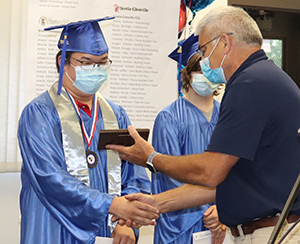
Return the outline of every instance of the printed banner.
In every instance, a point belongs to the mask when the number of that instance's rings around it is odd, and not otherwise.
[[[61,25],[81,20],[94,19],[109,16],[115,16],[113,20],[99,22],[109,47],[109,57],[112,61],[107,82],[100,88],[100,92],[108,99],[123,107],[128,114],[132,123],[136,127],[147,127],[152,129],[153,122],[158,112],[177,98],[176,63],[166,56],[177,46],[179,10],[180,1],[168,0],[163,1],[119,0],[114,1],[106,0],[99,1],[73,0],[29,0],[28,13],[28,24],[26,58],[25,104],[41,93],[46,91],[58,76],[55,61],[55,56],[58,51],[57,44],[62,29],[58,29],[44,32],[44,28],[57,25]]]

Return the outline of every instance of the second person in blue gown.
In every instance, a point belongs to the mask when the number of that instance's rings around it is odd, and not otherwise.
[[[162,110],[156,118],[153,130],[153,146],[157,152],[170,155],[186,155],[190,154],[203,153],[206,149],[213,131],[218,119],[220,103],[213,98],[218,92],[219,84],[215,84],[208,81],[201,72],[199,62],[201,58],[196,51],[198,43],[198,37],[192,35],[182,43],[182,64],[186,67],[181,71],[181,76],[182,87],[184,95]],[[200,231],[207,230],[202,220],[203,214],[210,208],[211,204],[207,204],[198,207],[190,208],[161,214],[155,227],[154,240],[154,244],[183,244],[192,244],[192,234]],[[152,173],[152,193],[156,194],[179,187],[184,184],[163,174],[159,173]],[[168,56],[176,61],[179,61],[178,47]],[[211,209],[207,212],[216,211]]]

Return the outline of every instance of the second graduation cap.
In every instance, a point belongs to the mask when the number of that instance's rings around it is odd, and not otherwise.
[[[114,19],[114,17],[105,17],[103,18],[83,21],[73,22],[69,23],[69,24],[50,27],[43,29],[47,31],[60,28],[63,28],[57,47],[62,51],[61,63],[59,73],[58,94],[61,94],[62,80],[66,55],[66,51],[81,52],[99,56],[104,54],[109,50],[103,34],[98,22],[106,20]]]
[[[198,45],[198,37],[200,36],[194,36],[194,34],[193,34],[190,36],[185,40],[175,49],[168,55],[168,57],[178,62],[180,64],[178,65],[182,65],[186,66],[190,58],[196,53],[197,53]]]

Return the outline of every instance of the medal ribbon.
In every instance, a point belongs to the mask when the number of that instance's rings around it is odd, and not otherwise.
[[[88,149],[90,149],[90,146],[94,136],[96,124],[97,122],[99,109],[98,105],[98,101],[94,94],[93,110],[92,115],[93,119],[92,128],[89,136],[88,132],[87,132],[82,119],[81,120],[81,115],[80,110],[75,101],[73,97],[69,94],[71,101],[73,104],[77,113],[78,117],[80,118],[82,130],[83,134],[88,146]]]

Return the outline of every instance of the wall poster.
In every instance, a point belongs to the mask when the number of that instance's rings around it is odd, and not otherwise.
[[[43,31],[47,27],[65,24],[82,20],[101,18],[107,16],[115,16],[113,20],[99,22],[109,47],[109,57],[113,62],[109,72],[109,77],[106,83],[100,88],[100,92],[108,99],[123,107],[127,112],[133,125],[140,128],[152,128],[154,120],[158,112],[177,98],[176,63],[166,56],[177,46],[177,40],[178,22],[180,1],[168,0],[163,1],[159,0],[144,1],[138,0],[103,0],[99,1],[93,0],[29,0],[28,11],[28,22],[26,59],[25,105],[36,96],[47,90],[58,75],[55,65],[55,56],[58,51],[57,44],[62,28],[50,31]]]

